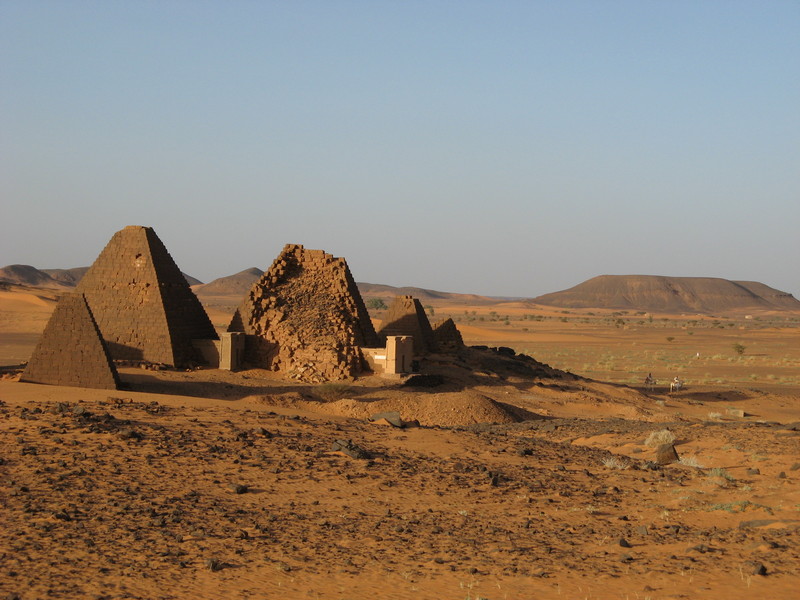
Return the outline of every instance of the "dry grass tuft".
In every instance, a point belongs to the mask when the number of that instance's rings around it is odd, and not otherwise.
[[[676,438],[673,432],[667,429],[663,429],[663,430],[651,432],[645,441],[645,446],[656,448],[664,444],[673,444]]]

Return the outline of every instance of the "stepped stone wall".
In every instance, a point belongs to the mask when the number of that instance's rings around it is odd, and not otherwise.
[[[20,380],[26,382],[79,387],[110,389],[117,389],[119,385],[119,378],[84,296],[78,293],[71,292],[61,296],[53,312]]]
[[[234,315],[228,330],[246,332],[245,362],[253,366],[284,372],[290,377],[311,382],[331,381],[355,376],[367,369],[361,348],[378,346],[378,340],[366,308],[345,260],[318,250],[309,250],[300,245],[289,244],[285,246],[272,265],[253,286]]]
[[[414,352],[418,355],[423,355],[431,352],[435,352],[438,348],[430,323],[424,309],[418,300],[409,295],[396,297],[383,319],[378,334],[381,339],[385,341],[388,336],[412,336],[414,343]]]
[[[454,351],[465,346],[461,334],[452,318],[447,318],[436,323],[433,327],[433,333],[440,351]]]
[[[202,360],[192,344],[192,339],[219,339],[205,311],[167,250],[151,227],[128,226],[114,235],[77,286],[76,291],[84,294],[113,359],[154,362],[180,367],[189,366]]]

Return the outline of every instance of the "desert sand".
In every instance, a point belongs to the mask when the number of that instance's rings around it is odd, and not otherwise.
[[[370,375],[340,386],[299,384],[264,371],[120,369],[127,390],[111,391],[18,383],[18,369],[8,368],[0,382],[0,530],[0,593],[18,598],[489,598],[789,598],[796,593],[800,572],[800,315],[786,312],[709,316],[554,308],[522,302],[464,304],[448,299],[423,301],[436,318],[454,317],[468,345],[507,346],[536,360],[480,349],[429,357],[422,369],[445,382],[432,388]],[[0,292],[0,364],[13,365],[28,357],[54,305],[53,292],[17,287]],[[651,434],[668,430],[681,461],[658,466]],[[222,329],[237,301],[221,295],[205,302],[213,324]],[[371,416],[395,410],[408,425],[399,429]],[[686,388],[670,395],[665,383],[677,374],[686,381]],[[659,382],[654,390],[643,389],[642,378],[651,371]]]

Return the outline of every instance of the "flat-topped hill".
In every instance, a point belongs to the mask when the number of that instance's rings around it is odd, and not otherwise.
[[[677,312],[714,313],[733,310],[800,310],[800,302],[790,294],[757,282],[733,281],[719,278],[701,277],[677,277],[642,275],[602,275],[586,281],[570,289],[543,295],[533,299],[534,303],[570,308],[606,308],[643,310],[657,312]]]

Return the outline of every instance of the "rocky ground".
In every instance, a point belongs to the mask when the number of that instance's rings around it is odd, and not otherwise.
[[[638,418],[559,415],[556,400],[584,395],[586,405],[609,406],[611,401],[585,380],[541,379],[513,397],[508,388],[522,385],[508,373],[496,386],[469,388],[503,408],[491,395],[526,405],[527,420],[508,418],[496,423],[394,427],[343,414],[345,404],[386,408],[450,402],[462,391],[413,389],[370,383],[353,397],[327,402],[309,391],[278,389],[273,396],[230,387],[232,397],[224,399],[137,391],[108,392],[0,382],[0,530],[0,591],[8,598],[385,598],[711,598],[790,597],[800,581],[800,436],[796,423],[731,419],[712,422],[645,407]],[[700,457],[705,465],[655,464],[655,449],[645,443],[650,432],[670,429],[678,455]],[[183,377],[205,380],[203,374],[164,373],[150,381],[171,389]],[[533,394],[563,386],[562,396]],[[123,379],[139,381],[132,370]]]

